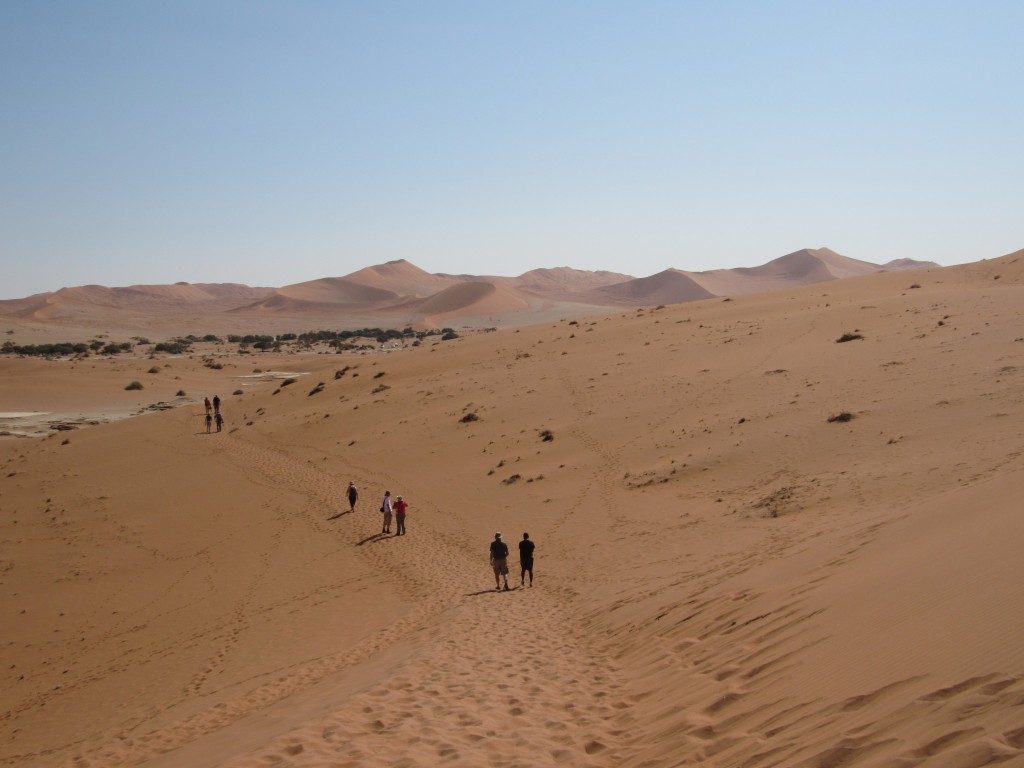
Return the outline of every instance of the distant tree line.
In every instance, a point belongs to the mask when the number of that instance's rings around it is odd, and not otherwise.
[[[87,355],[91,353],[109,355],[114,355],[131,350],[133,346],[129,341],[120,343],[95,340],[88,343],[73,343],[69,342],[21,345],[11,341],[5,341],[0,348],[0,354],[50,357]]]
[[[349,330],[322,330],[274,335],[256,334],[239,335],[231,334],[226,337],[227,342],[262,350],[279,350],[284,343],[294,342],[306,347],[318,343],[326,343],[334,349],[355,349],[369,346],[356,344],[356,339],[371,339],[378,344],[385,344],[390,341],[413,338],[418,341],[431,336],[440,336],[444,340],[458,338],[456,332],[450,327],[415,332],[410,326],[400,330],[375,328]],[[72,356],[86,356],[90,354],[114,355],[133,350],[131,342],[109,342],[94,340],[87,343],[57,343],[21,345],[11,341],[4,342],[0,349],[1,354],[53,357]],[[154,344],[152,351],[178,355],[189,352],[193,344],[199,342],[222,343],[224,339],[214,334],[199,336],[191,334]],[[152,344],[148,339],[137,337],[138,345]]]

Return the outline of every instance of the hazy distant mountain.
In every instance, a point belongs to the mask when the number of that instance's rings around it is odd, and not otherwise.
[[[38,321],[71,321],[84,325],[151,318],[180,318],[212,328],[218,327],[217,317],[230,318],[232,328],[251,322],[303,330],[319,327],[341,327],[371,324],[387,327],[435,327],[439,324],[526,324],[554,318],[590,314],[609,308],[679,303],[722,296],[756,293],[892,270],[937,267],[936,263],[899,259],[882,266],[846,257],[825,248],[798,250],[757,267],[691,272],[670,268],[652,276],[639,278],[614,272],[577,270],[567,267],[532,270],[515,277],[432,274],[403,259],[367,267],[342,277],[329,277],[273,288],[255,288],[239,284],[201,284],[147,285],[112,288],[95,285],[66,288],[21,299],[0,301],[0,315]]]
[[[0,300],[0,315],[44,320],[93,315],[106,311],[116,313],[167,313],[183,312],[219,313],[266,296],[274,289],[252,287],[236,283],[216,284],[199,284],[177,283],[172,285],[140,285],[113,288],[95,285],[62,288],[57,291],[38,294],[22,299]]]

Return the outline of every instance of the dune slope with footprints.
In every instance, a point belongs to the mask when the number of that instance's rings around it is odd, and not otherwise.
[[[4,521],[4,600],[13,634],[4,651],[15,693],[6,693],[0,765],[293,766],[815,766],[978,766],[1024,762],[1024,649],[1020,646],[1023,532],[1013,502],[1024,486],[1022,315],[1024,275],[1016,258],[981,265],[859,278],[777,294],[700,302],[477,335],[388,354],[284,358],[302,382],[224,399],[228,431],[202,435],[200,410],[184,408],[76,433],[68,446],[45,440],[4,450],[3,502],[19,522]],[[409,500],[408,536],[381,535],[378,508],[384,488]],[[496,530],[511,545],[511,592],[496,592],[486,553]],[[525,530],[538,543],[535,587],[520,586],[514,546]],[[349,480],[361,489],[354,514],[341,498]],[[47,507],[52,519],[31,516],[36,504]],[[113,458],[129,472],[105,474]]]

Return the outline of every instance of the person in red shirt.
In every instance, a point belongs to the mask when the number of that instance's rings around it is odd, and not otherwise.
[[[395,518],[396,522],[396,535],[402,535],[406,533],[405,523],[406,511],[408,507],[408,503],[404,501],[403,497],[399,495],[394,505]]]

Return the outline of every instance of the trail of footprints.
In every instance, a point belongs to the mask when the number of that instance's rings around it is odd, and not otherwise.
[[[327,519],[338,511],[340,493],[337,478],[285,455],[232,437],[221,444],[257,483],[300,490],[310,501],[303,513],[307,523],[326,535],[341,536],[341,546],[359,546],[359,552],[415,601],[411,610],[396,622],[354,647],[280,671],[244,694],[156,732],[136,734],[130,749],[97,749],[75,757],[72,766],[130,765],[189,743],[304,690],[330,675],[368,660],[398,642],[414,637],[418,651],[379,683],[347,700],[341,709],[273,739],[255,753],[241,756],[230,766],[407,766],[442,763],[502,766],[560,765],[598,767],[622,764],[621,745],[630,726],[630,710],[613,662],[601,655],[570,621],[561,593],[536,588],[499,593],[486,590],[491,578],[480,542],[434,534],[427,525],[428,513],[416,518],[409,537],[382,542],[372,538],[379,521],[375,514],[367,524],[365,511],[333,523]],[[258,577],[222,629],[222,645],[182,692],[199,693],[230,652],[246,617],[248,599],[258,586]],[[362,479],[365,487],[380,487],[393,479],[378,475]],[[417,508],[429,510],[429,501],[418,499]]]

